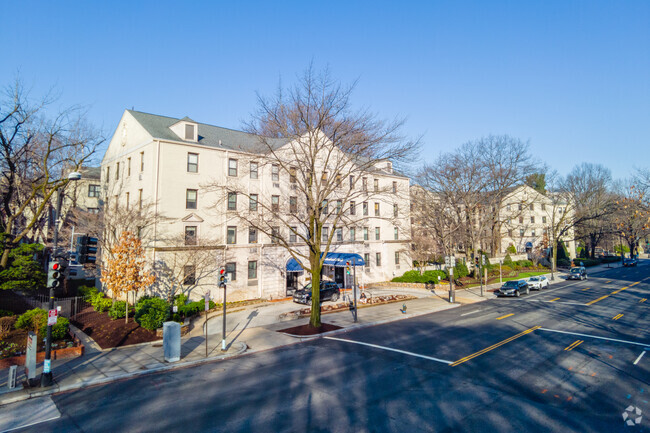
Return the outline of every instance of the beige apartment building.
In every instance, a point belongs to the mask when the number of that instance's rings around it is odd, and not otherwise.
[[[500,212],[501,232],[500,253],[505,254],[507,249],[511,244],[515,247],[518,253],[523,253],[540,248],[545,244],[549,245],[553,235],[552,225],[559,225],[565,212],[573,213],[572,206],[567,203],[555,200],[548,196],[541,194],[525,184],[514,189],[506,198]],[[571,258],[575,258],[576,247],[573,228],[570,228],[562,238]],[[568,216],[567,221],[571,220]]]
[[[102,188],[105,199],[105,211],[109,218],[120,210],[141,210],[151,215],[137,227],[122,227],[140,234],[149,262],[159,267],[182,267],[183,281],[191,297],[198,298],[208,291],[216,301],[222,298],[222,290],[218,289],[216,270],[224,266],[229,277],[228,300],[260,298],[273,299],[286,297],[309,280],[301,267],[272,236],[277,236],[299,249],[303,247],[297,234],[305,222],[300,220],[300,206],[305,206],[295,192],[295,172],[303,167],[293,167],[288,171],[268,162],[268,149],[261,146],[259,137],[247,133],[196,122],[186,117],[181,119],[125,110],[101,164]],[[356,201],[339,201],[335,193],[325,206],[345,214],[347,223],[323,227],[323,240],[333,236],[331,249],[323,272],[324,278],[348,287],[353,283],[345,271],[345,261],[358,260],[362,265],[355,267],[358,284],[387,280],[411,268],[410,249],[409,179],[393,171],[390,161],[379,161],[371,170],[350,176],[348,188],[364,188]],[[253,228],[248,222],[252,218],[272,218],[271,209],[275,215],[282,212],[285,223],[273,228],[273,235]],[[209,272],[196,268],[189,260],[180,266],[177,257],[199,251],[209,255]],[[281,139],[269,140],[275,152],[281,153],[293,144]],[[337,179],[343,188],[348,179]],[[199,282],[199,274],[209,275]],[[318,176],[327,177],[326,169]]]

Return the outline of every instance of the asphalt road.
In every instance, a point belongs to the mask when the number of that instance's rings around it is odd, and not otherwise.
[[[62,417],[21,430],[39,432],[181,432],[235,431],[266,432],[298,431],[375,432],[460,432],[650,432],[650,352],[647,311],[650,307],[650,265],[633,268],[620,268],[590,276],[587,281],[565,282],[521,298],[503,298],[355,331],[215,363],[146,376],[51,397]]]

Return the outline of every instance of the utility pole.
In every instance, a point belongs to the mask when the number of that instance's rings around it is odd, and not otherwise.
[[[357,292],[356,271],[356,258],[357,257],[353,258],[353,285],[354,307],[354,322],[356,323],[358,319],[357,298]]]

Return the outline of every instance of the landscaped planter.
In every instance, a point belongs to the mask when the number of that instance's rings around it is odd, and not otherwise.
[[[77,357],[83,355],[84,349],[84,344],[80,344],[77,346],[52,350],[51,353],[51,360]],[[26,356],[25,354],[20,356],[16,356],[0,360],[0,369],[8,368],[13,365],[24,365]],[[45,358],[45,352],[38,352],[36,358],[36,362],[43,362]]]

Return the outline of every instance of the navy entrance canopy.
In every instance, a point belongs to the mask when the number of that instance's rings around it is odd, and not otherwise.
[[[364,266],[365,262],[359,254],[353,253],[337,253],[329,252],[324,261],[324,265],[339,267],[345,267],[348,261],[351,266],[356,263],[356,266]],[[287,272],[300,272],[304,270],[299,263],[293,257],[287,262],[286,269]]]

